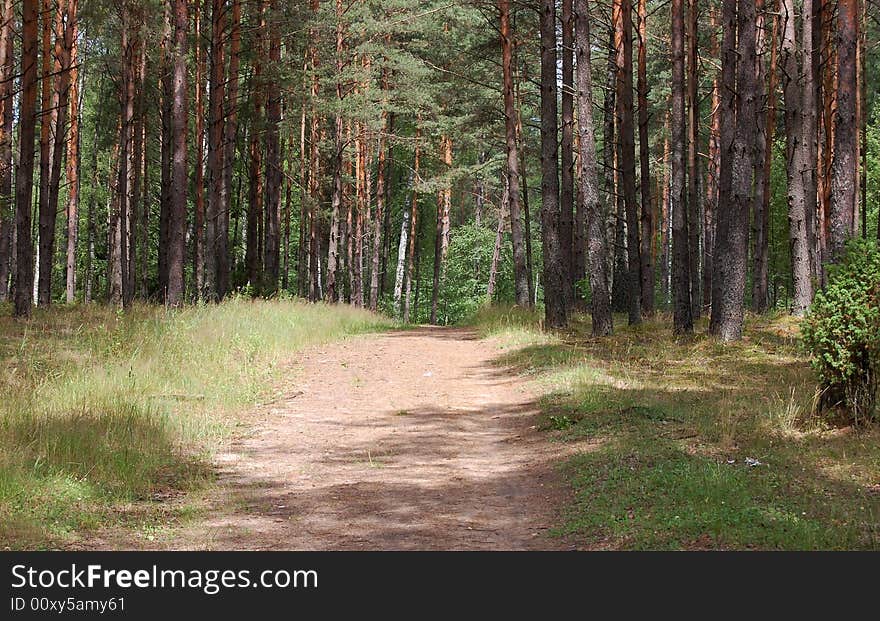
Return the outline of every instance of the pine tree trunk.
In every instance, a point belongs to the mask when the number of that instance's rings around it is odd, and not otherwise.
[[[220,257],[221,213],[225,202],[223,178],[224,160],[223,138],[225,125],[224,114],[225,80],[225,50],[223,36],[226,29],[226,9],[224,0],[212,0],[211,31],[211,40],[209,91],[207,172],[208,180],[208,196],[205,221],[205,255],[204,259],[205,299],[209,301],[220,301],[220,286],[219,279]]]
[[[55,67],[52,40],[53,25],[56,18],[56,10],[52,0],[42,0],[41,21],[41,99],[40,122],[40,164],[39,173],[37,270],[35,284],[38,291],[34,294],[39,305],[49,305],[52,268],[52,246],[54,242],[56,210],[50,207],[50,178],[52,167],[53,133],[57,111],[53,104],[53,96],[56,92],[54,84],[57,72]]]
[[[804,146],[804,117],[801,107],[803,103],[803,87],[800,81],[801,70],[798,64],[798,48],[795,32],[795,8],[793,0],[781,0],[782,37],[781,58],[783,66],[783,90],[785,114],[789,237],[792,275],[792,314],[802,316],[811,302],[812,289],[809,241],[807,223],[807,185],[804,173],[807,157]]]
[[[160,212],[158,258],[158,280],[161,300],[166,300],[168,284],[168,260],[171,180],[172,172],[172,139],[171,135],[172,99],[172,82],[171,53],[172,41],[170,4],[165,2],[161,56],[160,100],[161,114]]]
[[[416,143],[415,149],[413,183],[411,205],[409,244],[407,255],[406,282],[406,290],[404,298],[403,315],[403,323],[409,323],[410,319],[411,299],[414,271],[414,266],[418,245],[418,240],[417,236],[419,219],[418,198],[418,185],[420,181],[419,173],[420,155],[419,144],[420,132],[417,126],[415,141]],[[420,119],[416,124],[420,125]]]
[[[778,19],[764,14],[764,0],[758,0],[758,65],[756,74],[758,79],[759,88],[764,88],[766,72],[768,74],[766,97],[761,109],[766,110],[763,119],[759,118],[755,142],[755,190],[753,228],[754,249],[753,254],[752,310],[757,313],[766,312],[769,306],[769,241],[770,209],[770,178],[772,158],[772,148],[776,117],[775,94],[776,85],[777,29]],[[769,52],[769,68],[765,73],[764,60],[767,53],[767,42],[768,34],[770,39]],[[771,25],[767,28],[768,19]]]
[[[194,285],[194,297],[198,302],[203,298],[205,282],[204,266],[205,246],[205,208],[204,175],[204,95],[205,63],[203,48],[201,40],[201,10],[202,0],[194,0],[193,9],[195,76],[194,93],[195,121],[195,136],[196,156],[193,182],[195,194],[194,207],[193,271]]]
[[[641,203],[641,233],[640,268],[641,310],[644,315],[649,316],[653,314],[655,305],[655,294],[653,248],[655,234],[654,213],[651,194],[651,185],[648,126],[648,107],[647,98],[649,89],[647,79],[647,0],[638,0],[638,76],[637,80],[638,100],[638,117]]]
[[[629,324],[635,325],[641,322],[641,266],[639,234],[639,216],[635,192],[635,176],[633,111],[632,40],[632,0],[615,0],[614,7],[619,13],[616,42],[617,56],[617,75],[616,94],[620,137],[618,182],[623,189],[618,191],[623,196],[626,224],[627,250],[627,305]]]
[[[14,196],[12,190],[13,168],[13,141],[14,95],[13,75],[15,74],[14,60],[15,20],[15,5],[13,0],[3,0],[2,5],[0,32],[0,302],[5,302],[9,296],[9,283],[12,264],[12,237],[15,226],[14,209]]]
[[[687,147],[687,195],[689,250],[689,264],[692,314],[693,320],[700,317],[702,307],[700,290],[701,286],[700,253],[701,208],[701,178],[698,162],[698,151],[700,138],[699,125],[698,71],[698,13],[697,0],[688,0],[687,49],[687,108],[688,124]]]
[[[169,273],[167,305],[173,307],[180,306],[184,301],[184,280],[187,186],[187,125],[188,119],[187,96],[187,34],[189,23],[186,0],[174,0],[174,59],[172,121],[172,180],[168,259]]]
[[[270,80],[267,85],[267,122],[265,138],[266,164],[266,185],[264,263],[264,281],[262,289],[266,293],[277,293],[280,272],[280,195],[282,178],[279,137],[279,125],[281,121],[281,95],[277,80]],[[269,30],[269,41],[268,58],[270,66],[277,67],[281,64],[281,44],[280,33],[276,18],[273,17]],[[274,13],[275,5],[274,0],[269,10]]]
[[[70,33],[69,39],[65,38],[65,43],[69,45],[70,85],[69,109],[70,126],[66,158],[66,182],[68,186],[67,217],[66,280],[66,303],[74,303],[76,294],[76,270],[79,210],[79,173],[80,165],[79,142],[80,95],[79,87],[78,48],[78,0],[68,0],[68,29]],[[4,193],[2,180],[0,182],[0,194]]]
[[[672,273],[674,334],[691,334],[693,330],[693,322],[690,283],[690,258],[688,216],[685,195],[685,160],[686,140],[685,99],[684,0],[672,0],[671,13],[672,22],[671,33],[672,68],[671,163],[671,181],[669,207],[671,212],[673,245]],[[736,0],[724,0],[729,3]]]
[[[500,32],[502,52],[502,80],[505,121],[506,161],[507,176],[509,181],[511,222],[511,235],[513,248],[515,301],[517,305],[528,308],[530,297],[527,260],[523,237],[522,218],[520,207],[520,183],[519,156],[516,138],[517,113],[515,109],[513,70],[513,43],[510,25],[510,0],[499,0],[498,4],[500,16]]]
[[[450,189],[447,184],[440,188],[437,195],[437,215],[435,233],[435,247],[433,273],[433,280],[430,322],[436,325],[438,320],[439,299],[442,277],[444,271],[443,266],[446,259],[449,239],[451,199]],[[443,135],[440,142],[441,159],[448,174],[452,163],[452,143],[450,137]]]
[[[610,299],[605,272],[608,251],[605,230],[606,215],[599,194],[599,183],[596,164],[596,149],[593,131],[593,109],[588,0],[575,0],[575,48],[577,60],[577,104],[580,169],[579,179],[581,210],[585,217],[586,257],[591,293],[591,309],[592,331],[594,337],[612,334],[613,328]]]
[[[541,128],[542,200],[541,216],[542,226],[542,242],[544,261],[544,286],[545,324],[547,328],[562,328],[568,324],[567,299],[566,291],[569,285],[566,275],[566,261],[564,257],[571,248],[563,248],[560,230],[559,180],[558,175],[559,162],[557,140],[558,132],[556,71],[557,65],[556,40],[556,9],[554,0],[542,0],[540,8],[541,72]]]
[[[856,55],[858,35],[858,0],[838,0],[837,52],[837,108],[834,141],[830,214],[831,225],[829,242],[831,262],[837,262],[842,257],[846,240],[855,234],[854,214],[857,208],[858,194],[858,178],[857,174],[858,160],[858,127],[856,122],[857,96],[858,87],[856,83]]]
[[[232,0],[232,22],[230,30],[230,46],[228,76],[225,91],[225,118],[223,129],[222,181],[220,191],[220,200],[217,217],[216,246],[216,285],[218,297],[222,299],[230,290],[230,264],[229,237],[232,190],[233,164],[235,160],[236,141],[238,130],[239,88],[239,72],[241,52],[241,0]]]
[[[328,301],[335,302],[340,300],[343,288],[340,278],[340,223],[342,203],[343,185],[342,181],[344,152],[345,147],[343,120],[341,113],[337,113],[335,119],[333,173],[331,204],[330,236],[328,248],[326,297]],[[338,105],[342,105],[343,97],[342,72],[344,68],[344,61],[343,57],[345,34],[343,19],[343,7],[342,0],[336,0],[336,69],[338,78],[336,84],[336,96]]]
[[[560,146],[561,172],[559,233],[562,256],[561,259],[565,286],[563,291],[566,297],[566,306],[570,309],[570,303],[573,299],[574,285],[574,274],[577,270],[576,265],[573,261],[574,247],[574,226],[573,217],[575,196],[574,185],[574,70],[573,59],[574,37],[574,17],[572,9],[572,0],[561,0],[562,43],[561,48],[561,142]]]
[[[14,312],[17,317],[30,317],[32,305],[31,293],[34,279],[33,266],[33,243],[31,233],[31,204],[33,192],[33,171],[34,165],[37,110],[36,103],[38,84],[37,64],[38,50],[38,0],[22,0],[22,24],[21,93],[19,105],[19,149],[18,170],[16,176],[16,281],[14,300]]]
[[[748,257],[749,213],[751,204],[754,166],[754,152],[753,145],[757,113],[757,91],[755,78],[756,46],[755,0],[737,0],[737,38],[736,57],[738,61],[737,72],[737,106],[731,165],[732,178],[730,199],[727,208],[719,212],[716,236],[716,247],[713,282],[723,284],[714,294],[710,322],[710,333],[724,341],[740,340],[743,329],[743,306]],[[734,55],[726,55],[727,62],[733,59]]]

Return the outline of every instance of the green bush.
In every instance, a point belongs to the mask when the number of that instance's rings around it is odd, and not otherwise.
[[[824,291],[818,292],[802,326],[804,344],[812,356],[812,365],[818,374],[823,391],[822,404],[826,406],[844,406],[857,424],[874,418],[880,366],[880,251],[874,241],[856,239],[849,243],[843,260],[830,270],[828,283]]]

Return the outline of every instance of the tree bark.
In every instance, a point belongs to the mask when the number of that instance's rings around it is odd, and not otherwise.
[[[525,308],[529,308],[530,294],[528,279],[527,257],[524,244],[520,203],[520,181],[519,156],[516,137],[517,131],[517,112],[514,107],[513,44],[510,23],[510,0],[499,0],[498,4],[500,16],[500,32],[502,52],[502,70],[506,149],[506,164],[510,195],[511,233],[513,250],[515,297],[516,304]]]
[[[564,328],[568,323],[567,300],[566,291],[569,285],[566,275],[564,255],[569,252],[570,248],[563,248],[560,232],[560,216],[558,171],[559,165],[557,139],[558,132],[556,70],[557,64],[556,41],[556,9],[554,0],[541,0],[540,27],[541,53],[541,127],[542,203],[541,213],[542,227],[542,241],[544,260],[544,279],[545,326],[549,328]]]
[[[586,238],[587,265],[586,270],[589,276],[592,330],[593,336],[603,336],[611,334],[613,330],[610,294],[605,274],[608,250],[605,232],[606,215],[599,194],[599,183],[596,164],[596,149],[594,137],[591,62],[588,0],[575,0],[575,46],[577,61],[577,104],[580,169],[579,181],[580,195],[586,220],[585,234]]]
[[[206,300],[215,302],[220,300],[219,274],[220,258],[221,213],[225,202],[223,178],[224,160],[223,138],[224,134],[225,54],[223,35],[226,28],[226,9],[224,0],[212,0],[209,94],[207,171],[208,181],[208,196],[205,221],[205,242],[204,295]]]
[[[702,307],[700,290],[701,286],[700,253],[701,206],[701,178],[698,159],[698,152],[700,139],[699,122],[700,117],[699,110],[698,85],[699,81],[698,30],[697,22],[699,14],[697,0],[688,0],[687,47],[687,107],[688,125],[687,148],[687,196],[690,274],[692,317],[697,320],[700,316]]]
[[[561,141],[560,148],[561,154],[560,221],[559,231],[562,254],[562,266],[565,285],[566,305],[570,309],[570,303],[574,298],[574,275],[577,270],[574,260],[574,224],[573,217],[575,196],[574,185],[574,73],[573,58],[574,36],[574,17],[572,9],[572,0],[561,0],[562,43],[561,48]]]
[[[837,52],[837,106],[831,187],[831,201],[830,257],[832,262],[838,262],[842,256],[847,239],[853,236],[855,231],[854,215],[857,209],[858,193],[858,127],[856,122],[857,96],[858,87],[856,83],[856,55],[858,35],[858,0],[838,0]]]
[[[655,304],[655,294],[653,250],[655,232],[654,215],[651,193],[651,185],[648,126],[648,106],[647,99],[649,91],[647,76],[647,0],[638,0],[638,76],[637,80],[638,100],[638,116],[641,206],[640,288],[641,292],[641,312],[647,316],[653,315]]]
[[[280,270],[280,195],[282,178],[279,137],[279,125],[281,121],[281,94],[277,78],[267,83],[267,121],[265,142],[266,158],[266,206],[264,257],[264,283],[262,288],[265,293],[277,293]],[[269,7],[273,14],[269,30],[269,53],[268,58],[270,66],[279,67],[281,63],[281,42],[279,26],[274,16],[275,2]]]
[[[174,59],[172,121],[172,185],[170,207],[168,264],[169,269],[168,294],[166,300],[167,305],[173,307],[182,305],[184,298],[184,277],[187,189],[187,125],[188,121],[187,94],[187,34],[189,23],[186,0],[174,0]]]
[[[12,237],[15,226],[14,209],[14,197],[12,189],[13,165],[14,77],[15,4],[13,0],[3,0],[2,5],[0,32],[0,302],[6,301],[9,296],[9,284],[12,265]]]
[[[69,106],[70,129],[67,144],[66,167],[66,180],[69,189],[67,206],[66,299],[67,303],[74,303],[76,294],[76,272],[79,208],[79,173],[80,165],[79,142],[80,95],[79,87],[78,48],[78,0],[68,0],[68,27],[71,37],[64,42],[69,44],[70,78],[71,88]],[[0,193],[3,193],[2,181],[0,183]]]
[[[641,322],[641,251],[639,237],[639,215],[635,191],[635,154],[633,116],[632,33],[632,0],[614,0],[619,14],[616,45],[617,49],[617,95],[618,123],[620,135],[619,182],[622,189],[626,220],[627,240],[627,280],[629,325],[635,325]]]
[[[671,35],[672,65],[671,165],[671,181],[669,209],[672,213],[673,258],[672,273],[674,334],[691,334],[693,330],[693,323],[690,282],[690,254],[688,228],[688,214],[685,199],[685,153],[686,145],[685,96],[684,6],[683,0],[672,0],[671,13],[672,20]],[[729,3],[736,0],[724,0]]]
[[[804,314],[812,299],[812,289],[809,241],[807,223],[807,156],[804,142],[803,87],[801,83],[801,69],[798,63],[798,49],[795,31],[795,8],[793,0],[781,0],[782,37],[781,58],[783,65],[783,91],[785,112],[788,215],[792,278],[792,292],[791,313],[799,317]]]
[[[195,156],[195,166],[193,174],[194,196],[193,252],[192,257],[193,263],[194,299],[199,302],[203,297],[205,281],[204,269],[205,243],[205,233],[204,150],[204,100],[205,58],[201,41],[201,10],[202,0],[194,0],[193,5],[194,52],[195,68],[194,100],[195,114],[194,140],[196,149]]]
[[[19,166],[16,176],[16,282],[14,301],[14,312],[17,317],[29,317],[31,313],[33,280],[33,242],[31,234],[31,203],[33,191],[33,174],[35,150],[36,103],[38,83],[37,65],[38,27],[38,0],[22,0],[22,45],[21,68],[21,93],[19,105]]]
[[[718,214],[713,282],[723,284],[714,292],[709,332],[723,341],[739,340],[742,336],[744,314],[743,299],[746,279],[749,229],[749,212],[751,203],[754,166],[754,154],[753,145],[757,113],[756,96],[757,92],[755,76],[756,48],[755,0],[737,0],[737,37],[736,56],[726,54],[727,63],[738,57],[737,76],[737,111],[731,162],[731,194],[728,206]]]

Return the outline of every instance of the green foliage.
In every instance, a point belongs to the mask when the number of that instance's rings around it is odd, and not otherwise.
[[[451,235],[446,267],[446,279],[441,302],[445,323],[456,323],[474,314],[486,301],[487,290],[496,234],[493,230],[473,225],[466,225],[453,230]],[[512,259],[509,238],[504,240],[496,282],[494,299],[500,301],[513,300]]]
[[[826,396],[825,403],[832,405],[843,402],[856,422],[874,417],[880,367],[880,251],[874,241],[857,239],[851,241],[840,264],[830,269],[828,286],[817,294],[802,328],[805,347],[813,356],[812,364],[817,373]]]

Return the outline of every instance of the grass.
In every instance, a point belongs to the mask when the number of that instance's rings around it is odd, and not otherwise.
[[[124,313],[103,305],[76,306],[37,310],[32,321],[14,321],[8,307],[0,307],[0,525],[0,548],[42,548],[68,545],[90,529],[109,523],[122,523],[148,531],[169,518],[161,500],[202,489],[212,480],[211,454],[241,421],[239,415],[258,402],[271,399],[278,374],[292,352],[310,344],[386,327],[388,320],[343,306],[307,305],[299,302],[234,299],[217,306],[197,306],[174,312],[151,306],[137,306]],[[191,508],[183,502],[171,518],[183,518]]]
[[[574,444],[576,454],[561,467],[577,494],[558,532],[575,538],[588,547],[608,549],[877,549],[880,545],[880,429],[835,428],[814,414],[815,378],[802,351],[796,322],[788,316],[748,317],[744,340],[727,346],[705,336],[705,323],[699,323],[695,338],[673,339],[670,317],[659,317],[631,329],[617,316],[615,335],[602,339],[591,339],[589,317],[576,316],[569,331],[553,334],[542,333],[536,315],[507,309],[482,310],[471,322],[482,335],[493,338],[501,351],[497,363],[532,376],[542,393],[542,428],[556,441]]]

